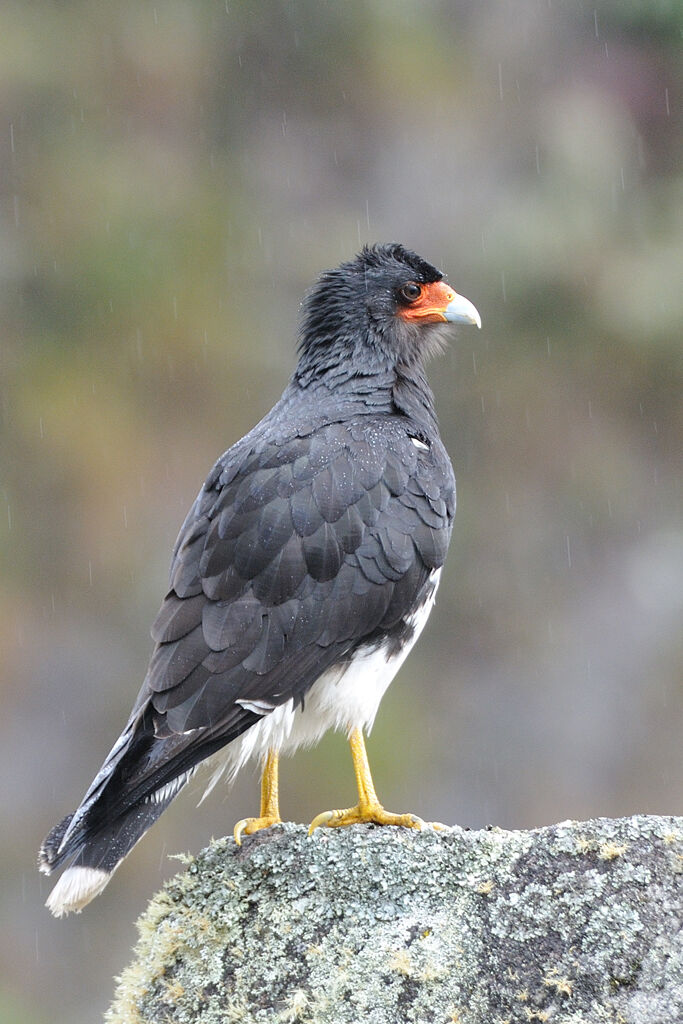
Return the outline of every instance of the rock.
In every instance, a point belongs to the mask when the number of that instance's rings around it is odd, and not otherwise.
[[[156,896],[139,922],[140,938],[134,963],[122,974],[108,1024],[307,1022],[311,1024],[397,1024],[407,1021],[449,1024],[511,1024],[548,1021],[557,1024],[674,1024],[683,1020],[683,818],[638,816],[627,819],[564,823],[527,832],[493,829],[471,833],[455,826],[440,832],[366,826],[318,831],[309,839],[305,827],[288,824],[245,838],[242,848],[225,839],[212,843]]]

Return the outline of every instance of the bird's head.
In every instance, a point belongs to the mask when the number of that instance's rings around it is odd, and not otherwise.
[[[417,254],[397,243],[364,247],[355,258],[321,275],[302,303],[300,343],[300,371],[317,376],[344,365],[357,377],[423,362],[426,357],[442,348],[451,324],[481,324],[479,315],[473,304],[453,290],[444,280],[441,272]]]

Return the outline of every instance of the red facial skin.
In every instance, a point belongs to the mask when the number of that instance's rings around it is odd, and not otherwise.
[[[399,308],[397,315],[408,322],[420,322],[427,323],[446,322],[445,310],[448,305],[455,297],[455,293],[449,285],[442,281],[421,285],[421,294],[416,300]]]

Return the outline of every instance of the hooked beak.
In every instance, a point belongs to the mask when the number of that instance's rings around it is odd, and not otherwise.
[[[444,318],[449,322],[460,324],[474,324],[481,329],[481,319],[479,313],[474,305],[467,299],[463,296],[455,293],[443,312]]]
[[[398,310],[398,315],[409,323],[427,323],[450,322],[458,324],[475,324],[481,328],[481,317],[474,305],[468,300],[454,291],[446,282],[441,280],[422,286],[420,296],[408,305]]]

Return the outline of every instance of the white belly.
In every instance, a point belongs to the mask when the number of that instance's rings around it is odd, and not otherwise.
[[[422,632],[433,606],[441,572],[440,568],[429,576],[432,587],[423,603],[405,622],[414,631],[397,653],[390,653],[390,645],[361,649],[351,661],[328,670],[312,686],[305,696],[304,708],[294,708],[291,699],[266,715],[208,761],[215,771],[204,795],[208,794],[225,771],[231,780],[248,760],[263,759],[271,748],[288,755],[301,746],[313,746],[330,729],[343,730],[350,734],[356,727],[370,732],[383,695]]]

